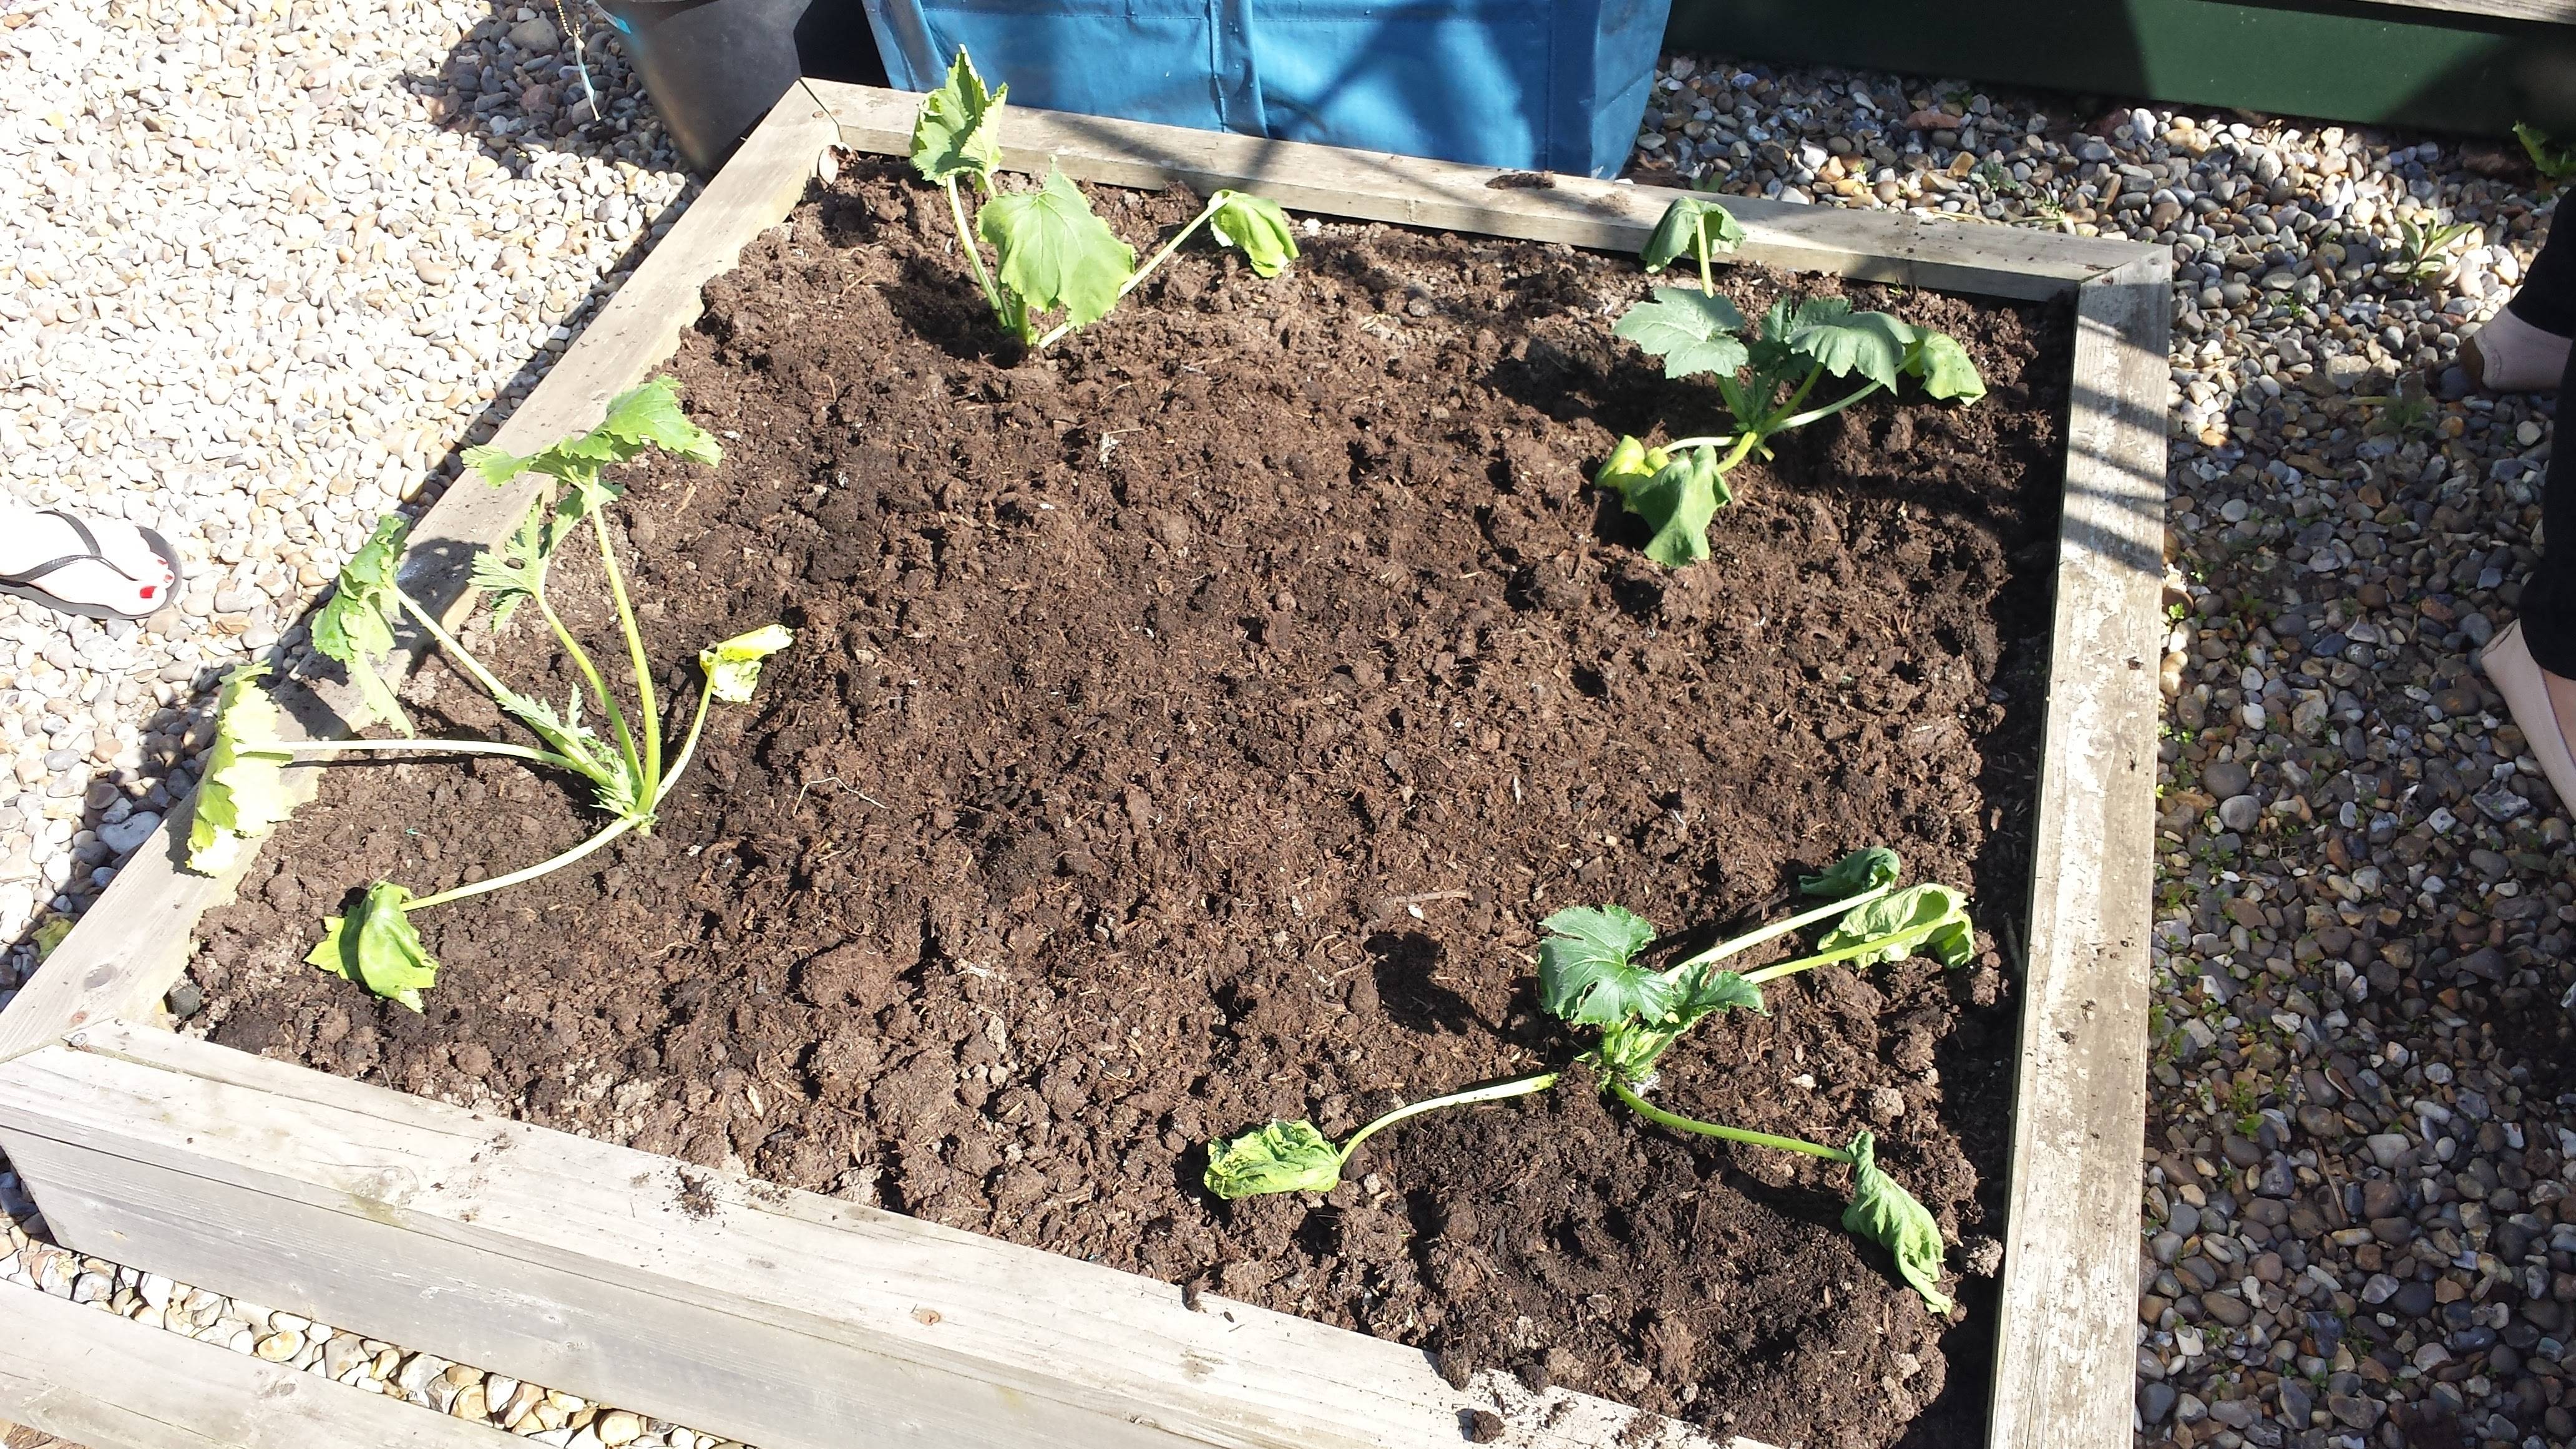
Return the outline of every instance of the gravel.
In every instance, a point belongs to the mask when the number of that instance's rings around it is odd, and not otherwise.
[[[2510,617],[2536,547],[2552,405],[2529,396],[2474,396],[2456,365],[2458,339],[2511,295],[2555,205],[2518,157],[2490,144],[2165,108],[2076,109],[2071,97],[1994,94],[1953,82],[1670,57],[1659,79],[1637,161],[1721,191],[1832,205],[1893,207],[2168,244],[2176,262],[2164,695],[2151,1111],[2142,1189],[2137,1424],[2142,1444],[2533,1449],[2576,1442],[2576,1093],[2562,1065],[2576,900],[2566,869],[2570,822],[2471,656]],[[2455,221],[2473,229],[2430,258],[2410,254],[2408,228]]]
[[[77,914],[190,780],[208,682],[225,667],[272,650],[380,514],[430,499],[455,472],[455,449],[487,436],[693,192],[602,26],[584,41],[607,114],[594,120],[554,24],[526,9],[500,18],[469,0],[381,7],[263,3],[171,7],[43,1],[0,17],[0,222],[0,453],[8,487],[25,498],[157,526],[180,549],[189,579],[172,607],[142,626],[77,621],[10,599],[0,603],[0,944],[22,941],[39,917]],[[0,960],[0,1003],[33,961],[22,949]]]
[[[1669,57],[1638,145],[1639,172],[1812,204],[1892,207],[2170,244],[2177,264],[2152,1117],[2141,1194],[2138,1422],[2141,1443],[2346,1449],[2437,1442],[2517,1449],[2576,1441],[2576,1093],[2555,1062],[2576,897],[2562,867],[2572,827],[2469,657],[2507,619],[2535,549],[2551,408],[2536,398],[2471,396],[2455,364],[2458,337],[2511,293],[2553,206],[2524,167],[2495,146],[2147,107],[2080,113],[2071,101],[1894,77]],[[294,644],[291,624],[379,513],[431,499],[692,194],[603,27],[581,40],[606,116],[592,118],[551,17],[452,1],[363,11],[346,0],[200,6],[189,15],[49,1],[0,18],[0,455],[27,497],[155,524],[180,546],[191,580],[175,608],[142,627],[86,624],[0,600],[0,737],[17,794],[0,794],[1,1002],[33,961],[36,923],[76,914],[191,780],[208,683],[229,664]],[[0,1166],[1,1291],[44,1291],[558,1444],[712,1447],[712,1438],[50,1247],[16,1179]],[[2466,221],[2476,230],[2415,267],[2406,225]]]
[[[34,501],[157,526],[181,551],[189,581],[173,607],[142,625],[89,623],[0,598],[0,1006],[36,962],[39,924],[76,916],[191,784],[209,685],[224,668],[295,645],[293,623],[383,512],[426,504],[456,474],[456,450],[486,439],[695,193],[602,23],[580,40],[604,114],[593,116],[556,24],[533,9],[499,12],[471,0],[366,7],[347,0],[166,6],[38,0],[0,19],[0,396],[0,484]],[[717,1438],[52,1247],[20,1182],[0,1160],[0,1292],[39,1291],[572,1449],[741,1449]]]

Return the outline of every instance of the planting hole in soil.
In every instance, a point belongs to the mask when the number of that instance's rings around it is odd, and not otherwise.
[[[442,970],[415,1012],[305,963],[321,929],[385,880],[427,897],[559,855],[601,830],[584,782],[496,756],[338,763],[201,931],[199,1030],[226,1044],[1143,1273],[1432,1349],[1448,1368],[1504,1368],[1789,1447],[1975,1443],[1984,1413],[2014,1054],[2013,929],[2026,905],[2070,333],[2063,305],[2004,305],[1721,267],[1707,283],[1740,319],[1822,297],[1959,339],[1987,394],[1966,406],[1907,381],[1723,455],[1725,491],[1698,553],[1650,501],[1658,441],[1720,432],[1729,402],[1611,330],[1624,310],[1701,273],[1535,243],[1298,221],[1293,262],[1272,277],[1202,233],[1087,327],[1008,317],[964,261],[949,198],[902,163],[860,159],[707,289],[708,310],[667,371],[722,462],[639,456],[607,525],[664,702],[699,694],[698,647],[783,622],[795,633],[746,702],[717,709],[651,823],[540,879],[447,902],[413,923]],[[1971,960],[1836,964],[1762,985],[1764,1008],[1714,1013],[1655,1063],[1655,1109],[1841,1148],[1859,1135],[1939,1227],[1953,1314],[1936,1316],[1884,1248],[1843,1231],[1852,1165],[1674,1131],[1602,1093],[1539,987],[1541,920],[1614,902],[1675,934],[1639,959],[1659,967],[1815,904],[1799,882],[1874,844],[1970,898]],[[1326,1190],[1220,1200],[1204,1186],[1209,1141],[1300,1118],[1337,1143],[1399,1104],[1557,1068],[1554,1090],[1426,1114],[1367,1139]],[[459,641],[497,677],[548,701],[582,688],[583,670],[542,622],[483,609]],[[420,734],[521,738],[486,692],[442,656],[401,691]],[[1082,188],[1116,240],[1145,258],[1204,209],[1201,197]],[[547,595],[577,637],[621,636],[598,549],[557,557]],[[1815,929],[1731,959],[1746,974],[1815,951]],[[1589,480],[1631,435],[1654,469]]]

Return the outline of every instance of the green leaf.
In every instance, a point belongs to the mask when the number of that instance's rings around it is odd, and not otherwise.
[[[1677,980],[1673,1008],[1680,1025],[1687,1026],[1716,1010],[1746,1009],[1760,1014],[1766,1011],[1759,989],[1734,971],[1719,969],[1712,962],[1693,969]]]
[[[566,533],[551,526],[556,511],[540,499],[505,542],[476,552],[470,574],[472,586],[493,598],[495,625],[505,624],[519,603],[541,593],[547,567]]]
[[[1651,300],[1630,306],[1614,327],[1614,335],[1636,342],[1644,352],[1662,359],[1666,377],[1679,378],[1704,373],[1731,375],[1747,362],[1747,348],[1734,334],[1744,327],[1744,320],[1731,300],[1692,289],[1660,287],[1654,289]]]
[[[1902,370],[1923,380],[1926,393],[1936,398],[1956,398],[1971,402],[1985,394],[1983,381],[1962,343],[1947,334],[1916,327],[1914,343],[1907,352]]]
[[[703,650],[698,659],[710,682],[713,698],[732,705],[748,702],[757,684],[762,660],[789,647],[794,641],[793,632],[784,625],[774,624],[745,633]]]
[[[1799,304],[1783,340],[1794,353],[1812,359],[1836,378],[1855,374],[1893,389],[1903,368],[1914,336],[1911,326],[1881,312],[1853,312],[1846,298],[1815,298]]]
[[[2554,182],[2563,181],[2576,174],[2576,151],[2556,144],[2542,131],[2525,123],[2517,122],[2512,129],[2535,168],[2544,179]]]
[[[1594,485],[1624,494],[1632,487],[1647,482],[1670,461],[1669,454],[1661,448],[1650,449],[1635,437],[1623,435],[1592,479]]]
[[[1235,1200],[1251,1196],[1302,1191],[1327,1192],[1338,1185],[1342,1154],[1306,1120],[1291,1122],[1274,1122],[1232,1138],[1212,1143],[1203,1183],[1221,1199]]]
[[[388,514],[340,570],[332,598],[316,613],[309,632],[316,651],[341,664],[371,714],[408,738],[416,733],[392,687],[382,677],[379,664],[394,647],[393,622],[401,610],[395,579],[411,520]]]
[[[1216,193],[1217,207],[1210,220],[1211,229],[1221,243],[1241,248],[1258,277],[1277,277],[1299,254],[1288,217],[1280,206],[1264,198],[1228,189]]]
[[[1945,885],[1923,884],[1871,901],[1848,912],[1818,942],[1819,955],[1882,941],[1885,945],[1852,958],[1857,966],[1905,960],[1918,945],[1928,947],[1944,966],[1959,966],[1973,955],[1973,930],[1962,893]]]
[[[217,874],[239,861],[243,844],[260,839],[291,813],[293,802],[282,781],[281,770],[293,755],[273,747],[279,733],[280,711],[260,682],[267,674],[265,666],[251,665],[235,669],[223,680],[217,703],[219,713],[216,734],[194,801],[189,841],[188,868],[202,874]]]
[[[420,993],[435,986],[438,964],[423,946],[402,907],[413,895],[405,888],[387,881],[374,884],[350,916],[327,918],[325,938],[306,956],[306,961],[417,1012],[424,1011]]]
[[[1853,1194],[1841,1221],[1845,1231],[1891,1250],[1900,1274],[1935,1314],[1948,1315],[1954,1304],[1939,1288],[1944,1252],[1939,1226],[1931,1213],[1874,1163],[1874,1136],[1866,1131],[1859,1133],[1849,1148],[1854,1173]]]
[[[610,464],[629,460],[650,448],[659,448],[697,462],[711,464],[721,460],[722,450],[712,437],[689,421],[680,406],[676,381],[666,376],[653,379],[612,399],[601,423],[586,433],[558,441],[531,455],[514,455],[487,446],[468,449],[463,460],[494,486],[504,486],[523,473],[537,473],[584,489],[579,508],[563,520],[573,521],[623,491],[597,481],[601,469]]]
[[[721,460],[721,449],[710,435],[688,420],[680,404],[676,380],[664,375],[653,379],[612,399],[602,423],[572,446],[600,447],[603,442],[614,444],[613,456],[618,462],[636,455],[649,446],[707,465]]]
[[[1925,938],[1923,945],[1943,967],[1953,969],[1966,965],[1975,958],[1974,928],[1970,919],[1963,911],[1956,915],[1943,918]]]
[[[1717,510],[1733,499],[1714,448],[1703,446],[1671,459],[1652,474],[1641,477],[1634,473],[1611,475],[1608,485],[1618,490],[1628,511],[1644,520],[1654,532],[1643,550],[1649,558],[1668,567],[1679,568],[1710,557],[1706,531]]]
[[[1744,238],[1743,229],[1722,204],[1711,198],[1686,195],[1674,201],[1666,210],[1640,254],[1648,273],[1657,273],[1678,260],[1697,260],[1700,231],[1704,224],[1708,251],[1713,254],[1735,251]]]
[[[1896,852],[1882,845],[1851,851],[1820,875],[1801,878],[1799,885],[1802,894],[1835,897],[1854,895],[1892,883],[1901,874],[1901,862]]]
[[[1134,252],[1101,222],[1080,190],[1052,164],[1046,182],[1039,191],[996,197],[984,205],[977,221],[978,233],[999,255],[998,279],[1002,285],[1023,300],[1032,314],[1062,307],[1070,324],[1083,327],[1107,314],[1134,265]]]
[[[1000,162],[996,115],[1006,101],[1007,85],[989,92],[962,45],[942,87],[925,95],[912,135],[911,162],[925,179],[937,185],[961,174],[988,179]]]
[[[1570,1023],[1612,1025],[1633,1020],[1657,1023],[1670,1016],[1676,985],[1658,973],[1633,964],[1633,958],[1656,938],[1653,925],[1621,906],[1568,908],[1552,915],[1540,924],[1550,935],[1540,947],[1540,984],[1543,1004],[1550,1013]]]
[[[1785,340],[1794,328],[1798,303],[1783,296],[1771,304],[1749,341],[1749,361],[1756,377],[1776,384],[1789,380],[1786,375],[1796,357]],[[1766,387],[1763,395],[1767,397],[1772,389]],[[1797,372],[1802,375],[1806,369],[1798,367]],[[1744,410],[1738,409],[1739,418]]]

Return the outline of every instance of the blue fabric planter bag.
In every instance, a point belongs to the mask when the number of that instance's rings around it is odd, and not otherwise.
[[[971,0],[863,0],[892,86],[917,91],[937,88],[962,44],[989,84],[1009,84],[1011,102],[1036,107],[1513,168],[1613,177],[1627,159],[1645,108],[1671,0]]]

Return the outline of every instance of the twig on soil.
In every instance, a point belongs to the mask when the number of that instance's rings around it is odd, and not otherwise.
[[[855,795],[870,805],[882,810],[889,808],[865,792],[849,785],[836,774],[803,782],[795,800],[791,805],[791,811],[800,807],[807,792],[816,785],[830,784],[839,787],[840,791]]]

